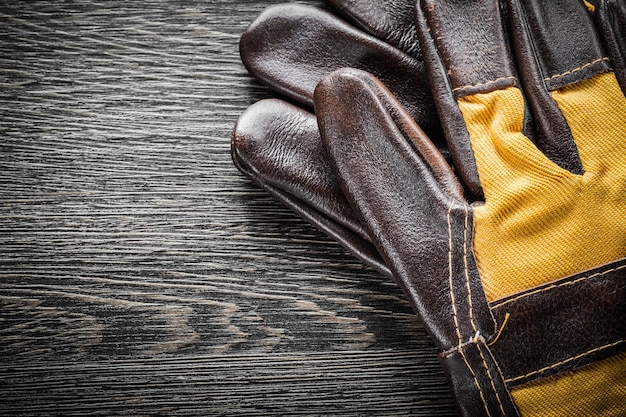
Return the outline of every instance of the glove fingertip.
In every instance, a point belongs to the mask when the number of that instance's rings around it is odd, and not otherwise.
[[[239,51],[242,62],[249,73],[275,90],[307,106],[313,106],[312,94],[316,77],[313,73],[316,69],[301,59],[301,52],[298,47],[302,40],[301,27],[315,28],[314,22],[321,19],[320,12],[313,8],[298,5],[284,4],[270,7],[262,11],[243,33],[239,42]]]
[[[341,139],[348,135],[368,135],[372,132],[378,132],[382,135],[389,135],[389,139],[404,142],[412,148],[412,154],[420,160],[424,167],[436,181],[443,192],[450,197],[462,199],[464,194],[463,188],[445,158],[431,140],[382,82],[367,72],[350,68],[346,68],[335,71],[323,79],[316,88],[315,99],[321,131],[340,130],[344,133],[338,135],[328,134],[321,137],[328,142],[335,136]],[[326,128],[326,124],[332,123],[336,126]]]

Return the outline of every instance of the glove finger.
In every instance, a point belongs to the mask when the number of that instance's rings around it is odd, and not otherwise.
[[[358,27],[365,31],[416,58],[421,60],[421,52],[415,26],[415,2],[411,0],[392,0],[386,1],[364,0],[329,0],[335,9],[339,10],[341,14]]]
[[[594,10],[597,24],[615,72],[617,78],[620,84],[622,90],[626,95],[626,2],[620,1],[616,1],[598,0]]]
[[[623,143],[624,121],[624,94],[616,82],[614,73],[610,71],[611,62],[605,51],[592,16],[582,2],[570,0],[556,0],[548,2],[537,0],[526,1],[508,0],[511,20],[514,28],[516,50],[528,99],[537,99],[542,93],[559,114],[547,112],[544,106],[537,107],[543,111],[544,120],[538,125],[557,127],[557,116],[562,117],[569,132],[559,132],[552,128],[554,147],[565,145],[565,135],[571,136],[571,146],[575,147],[581,162],[580,171],[569,170],[582,175],[582,166],[586,172],[606,172],[606,162],[619,152]],[[530,59],[521,59],[534,53],[536,68],[531,68]]]
[[[515,70],[508,50],[497,0],[488,0],[475,2],[422,0],[416,8],[416,26],[424,59],[428,69],[435,100],[452,157],[456,161],[462,161],[461,166],[465,168],[459,172],[469,190],[474,194],[480,196],[483,192],[479,178],[478,169],[464,118],[455,100],[465,95],[509,87],[517,84]]]
[[[549,99],[558,103],[558,112],[568,121],[567,128],[575,141],[586,176],[576,175],[556,165],[523,134],[524,98],[507,50],[500,11],[495,2],[462,2],[468,9],[459,14],[459,1],[451,1],[441,5],[425,0],[419,12],[426,20],[418,19],[418,31],[426,59],[431,60],[443,87],[453,94],[452,103],[461,114],[454,127],[470,137],[487,203],[475,211],[476,229],[473,244],[487,298],[492,301],[610,261],[623,255],[623,229],[616,225],[623,217],[624,176],[619,167],[624,166],[624,132],[626,128],[626,102],[612,72],[595,73],[607,70],[604,58],[593,58],[598,51],[597,35],[585,9],[576,1],[555,0],[537,5],[526,1],[523,7],[510,1],[509,15],[517,53],[522,54],[528,41],[533,53],[526,60],[539,63],[535,70],[544,85],[551,76],[555,91],[548,91]],[[549,54],[550,48],[540,51],[541,39],[551,37],[565,49]],[[564,34],[555,29],[550,36],[535,27],[563,27]],[[562,72],[564,62],[580,66]],[[560,19],[573,21],[575,28],[562,25]],[[602,250],[588,250],[596,245],[601,236]],[[451,32],[468,34],[450,39]],[[568,43],[569,31],[573,32],[574,43]],[[480,17],[485,24],[472,25]],[[559,88],[557,83],[571,83]],[[547,13],[558,6],[561,10]],[[522,87],[530,88],[526,81]],[[543,23],[531,23],[543,19]]]
[[[417,21],[423,45],[431,50],[435,46],[442,60],[439,64],[447,70],[449,85],[457,99],[472,94],[483,93],[517,85],[517,76],[505,29],[505,23],[497,0],[484,0],[477,2],[448,1],[422,0]],[[520,1],[508,0],[508,19],[512,26],[511,34],[525,88],[535,84],[546,84],[547,90],[554,90],[608,70],[608,63],[593,24],[582,2],[571,0],[557,0],[546,2],[539,0]],[[525,74],[525,71],[538,71],[538,74]],[[451,36],[461,32],[465,36]],[[475,21],[482,21],[476,26]],[[535,60],[538,64],[533,68]]]
[[[320,132],[341,187],[350,203],[361,217],[377,249],[404,290],[436,342],[444,349],[457,345],[468,335],[474,335],[479,328],[481,334],[489,335],[494,327],[475,268],[468,239],[471,235],[471,210],[463,201],[461,188],[453,172],[419,128],[410,122],[410,118],[382,84],[363,72],[345,68],[335,72],[321,81],[316,90],[315,100]],[[453,308],[449,297],[453,274],[463,276],[461,283],[464,293],[473,300],[462,304],[476,306],[471,322],[456,323],[452,320]],[[453,265],[452,259],[463,260]]]
[[[403,104],[411,115],[431,137],[439,149],[445,153],[446,146],[422,62],[416,60],[395,48],[350,26],[332,15],[315,8],[297,5],[279,5],[265,10],[242,35],[240,45],[242,60],[250,73],[283,94],[305,105],[312,106],[314,89],[321,78],[336,69],[344,67],[358,68],[370,72],[382,80]]]
[[[508,0],[509,12],[513,36],[513,42],[527,99],[531,105],[537,131],[537,146],[552,160],[562,167],[576,174],[583,174],[583,166],[571,129],[560,107],[553,99],[551,92],[573,84],[597,74],[608,71],[609,63],[594,24],[585,5],[581,1],[561,0],[546,2],[536,0],[520,2],[516,0]]]
[[[317,125],[314,115],[290,104],[276,99],[268,99],[255,103],[241,115],[235,127],[231,146],[232,158],[238,169],[301,217],[338,242],[363,262],[386,276],[391,278],[391,274],[371,243],[369,237],[339,188],[333,173],[325,158]]]
[[[525,2],[523,7],[515,0],[509,0],[509,15],[517,61],[513,58],[498,0],[487,0],[473,2],[422,0],[416,11],[418,32],[425,58],[430,68],[431,79],[444,129],[453,140],[449,140],[450,150],[455,161],[464,155],[469,158],[474,157],[464,118],[455,102],[461,98],[519,86],[518,76],[514,63],[518,62],[522,68],[520,74],[527,97],[513,111],[525,116],[521,129],[526,137],[534,140],[537,148],[554,163],[574,173],[582,174],[582,165],[567,122],[547,90],[547,81],[551,76],[556,89],[558,74],[563,72],[562,81],[596,70],[607,63],[595,57],[601,50],[598,43],[594,33],[585,9],[579,1],[561,0],[550,2]],[[580,33],[571,37],[568,28],[560,24],[562,20],[572,21]],[[575,71],[573,76],[563,68],[575,69],[579,63],[583,71]],[[560,28],[561,32],[550,30],[544,30],[544,26]],[[566,2],[578,4],[578,8],[569,6]],[[481,186],[472,183],[473,191]],[[469,167],[470,160],[463,163]]]
[[[572,84],[609,69],[609,63],[592,19],[582,1],[572,0],[554,0],[549,2],[538,0],[507,0],[509,9],[509,18],[513,26],[512,35],[518,57],[527,60],[534,57],[537,62],[537,70],[539,74],[529,74],[527,78],[535,84],[542,83],[550,91]],[[522,71],[527,69],[528,62],[517,62]],[[535,81],[536,76],[542,77]]]

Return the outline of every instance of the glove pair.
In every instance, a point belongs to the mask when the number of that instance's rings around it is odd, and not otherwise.
[[[300,6],[280,6],[264,12],[241,37],[241,56],[250,72],[304,107],[273,99],[255,104],[240,117],[233,136],[233,159],[240,170],[368,264],[394,279],[402,288],[441,352],[439,356],[463,416],[626,415],[626,309],[624,305],[626,270],[626,36],[626,4],[614,1],[553,0],[549,2],[429,0],[376,3],[334,0],[336,9],[371,34],[365,33],[324,12]]]

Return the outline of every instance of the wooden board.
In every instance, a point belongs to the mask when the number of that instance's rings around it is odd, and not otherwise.
[[[259,11],[276,1],[150,1],[26,2],[15,0],[0,4],[0,415],[204,415],[208,416],[369,415],[447,416],[457,414],[433,347],[398,287],[352,258],[341,247],[299,219],[238,173],[230,161],[230,133],[239,114],[254,101],[276,95],[248,75],[238,59],[238,37]],[[320,0],[299,2],[322,7]]]

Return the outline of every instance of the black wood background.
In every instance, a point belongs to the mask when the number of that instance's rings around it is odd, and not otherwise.
[[[290,213],[238,173],[229,160],[230,132],[239,114],[251,103],[274,94],[249,76],[238,59],[238,36],[259,11],[276,1],[15,1],[0,1],[0,415],[205,415],[209,416],[366,415],[454,415],[456,411],[432,346],[397,286],[362,265],[333,242]],[[321,1],[299,2],[323,6]]]

